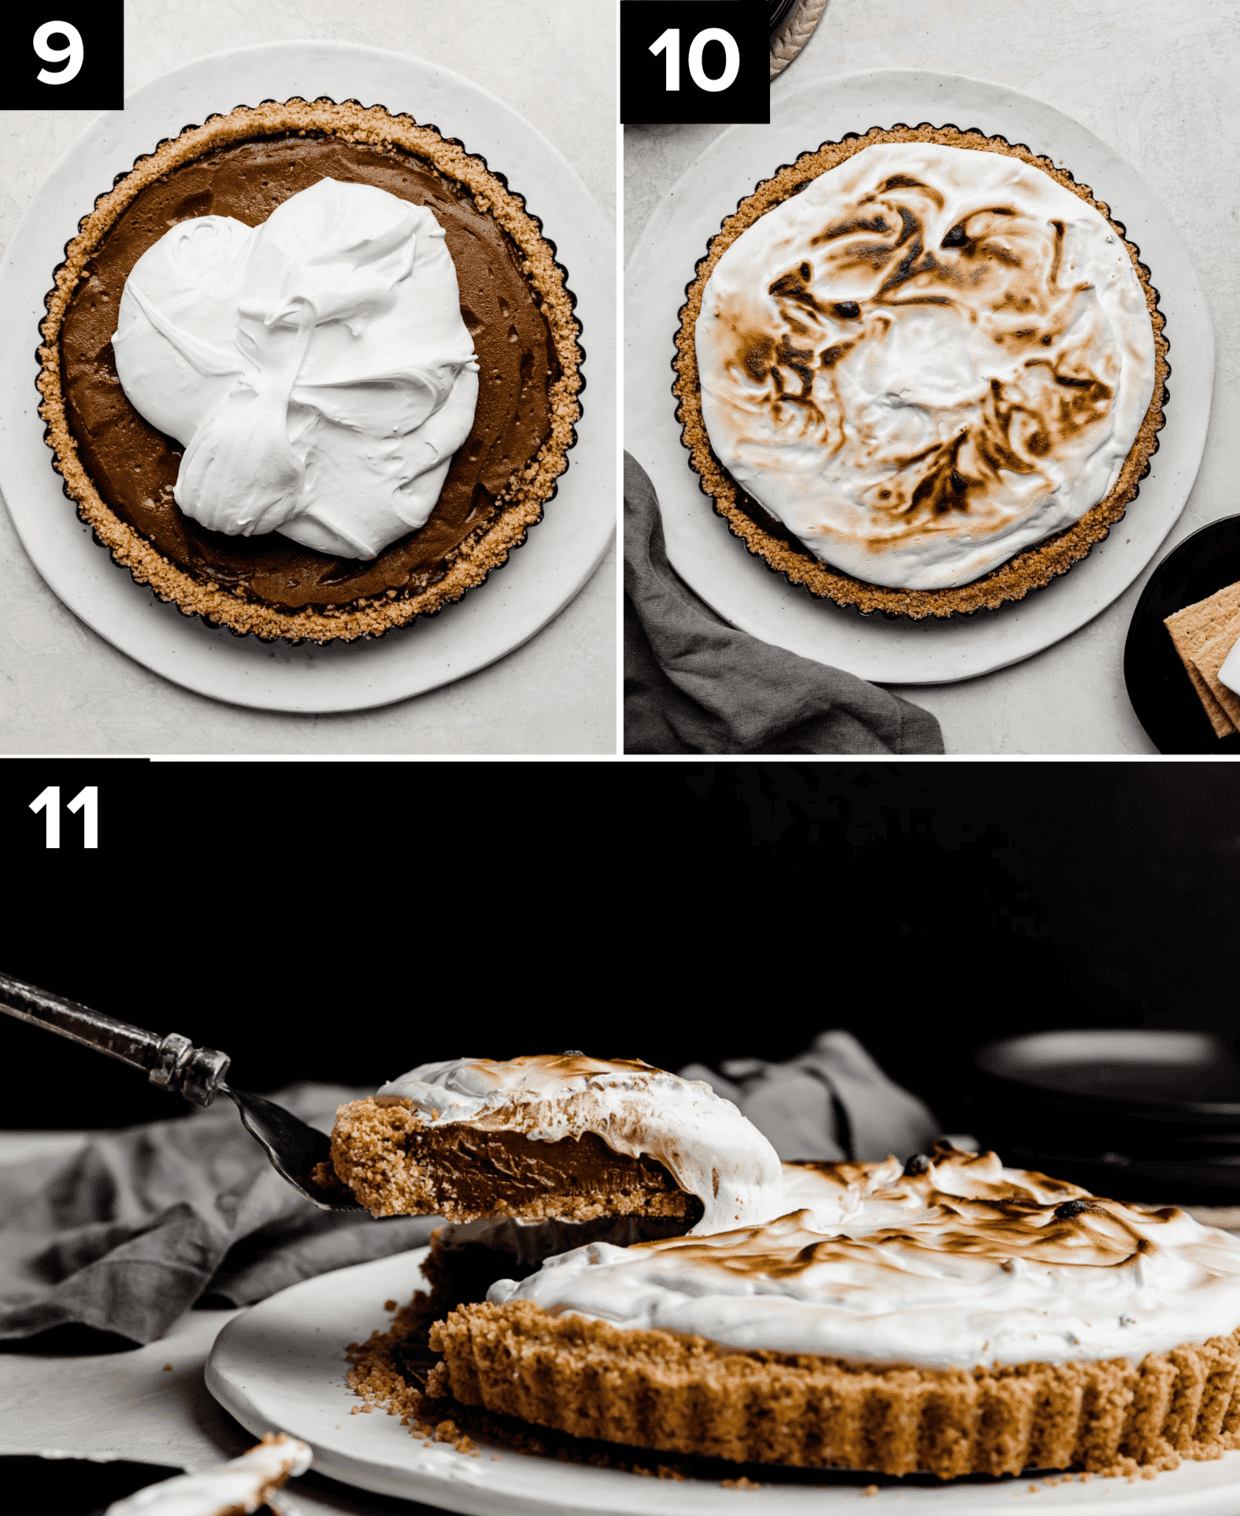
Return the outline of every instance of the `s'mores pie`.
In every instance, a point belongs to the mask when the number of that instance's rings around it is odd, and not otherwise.
[[[486,1303],[463,1306],[430,1329],[430,1347],[444,1356],[430,1376],[429,1392],[576,1437],[735,1461],[954,1477],[1076,1467],[1109,1474],[1172,1468],[1183,1458],[1213,1459],[1240,1442],[1240,1241],[1171,1207],[1147,1208],[1099,1198],[1043,1175],[1006,1169],[994,1154],[962,1154],[941,1147],[933,1158],[875,1164],[815,1165],[800,1186],[801,1207],[762,1223],[621,1247],[599,1242],[549,1259],[526,1279],[496,1282]]]
[[[39,390],[54,462],[81,517],[119,565],[187,615],[266,640],[334,642],[375,636],[441,609],[486,580],[540,519],[575,440],[582,355],[567,277],[538,218],[501,173],[433,125],[358,102],[296,99],[239,107],[172,136],[120,172],[85,215],[54,277],[41,330]]]
[[[1043,587],[1090,551],[1135,498],[1162,427],[1167,345],[1150,273],[1108,206],[1064,168],[1000,137],[926,125],[880,129],[826,144],[778,170],[726,217],[688,287],[674,362],[683,438],[703,489],[746,547],[793,582],[839,604],[922,619],[992,608]]]

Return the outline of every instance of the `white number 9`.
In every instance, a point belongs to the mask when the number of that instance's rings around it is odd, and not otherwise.
[[[65,62],[63,68],[55,71],[41,69],[37,76],[39,82],[55,85],[67,83],[78,75],[84,60],[84,44],[80,33],[76,27],[64,21],[50,21],[41,25],[34,34],[33,47],[37,57],[49,63]],[[58,34],[67,40],[67,47],[57,48],[49,45],[50,39]]]

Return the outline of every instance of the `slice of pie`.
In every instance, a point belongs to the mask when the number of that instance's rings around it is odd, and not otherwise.
[[[376,1096],[341,1106],[334,1126],[331,1157],[335,1175],[373,1215],[440,1214],[457,1223],[492,1216],[586,1222],[599,1217],[670,1217],[707,1231],[778,1213],[785,1201],[780,1161],[768,1140],[730,1104],[703,1082],[689,1081],[635,1060],[599,1060],[576,1053],[519,1057],[509,1061],[462,1059],[421,1066],[381,1088]]]

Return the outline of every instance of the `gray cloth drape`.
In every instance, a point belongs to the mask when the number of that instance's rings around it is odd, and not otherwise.
[[[735,1102],[747,1118],[765,1134],[783,1160],[874,1161],[894,1155],[902,1159],[928,1148],[941,1131],[933,1115],[921,1101],[890,1080],[857,1040],[845,1030],[824,1031],[802,1055],[782,1064],[753,1059],[734,1060],[724,1064],[722,1076],[698,1064],[681,1070],[682,1077],[707,1080],[719,1095]]]
[[[941,753],[944,749],[939,723],[930,713],[855,676],[769,644],[728,625],[693,593],[669,565],[656,493],[642,466],[625,454],[625,752],[636,754],[724,753],[783,754],[868,753],[884,754]]]
[[[263,1151],[242,1125],[233,1103],[223,1100],[204,1112],[95,1136],[68,1164],[33,1160],[0,1171],[0,1341],[30,1337],[49,1328],[76,1324],[144,1343],[157,1339],[183,1311],[206,1296],[220,1305],[245,1305],[312,1275],[419,1246],[427,1240],[438,1218],[395,1218],[377,1223],[364,1213],[321,1212],[276,1174]],[[275,1095],[277,1101],[322,1130],[330,1130],[337,1105],[364,1092],[325,1085],[300,1085]]]

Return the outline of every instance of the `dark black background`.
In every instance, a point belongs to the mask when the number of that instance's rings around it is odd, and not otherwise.
[[[0,15],[0,108],[30,110],[118,110],[124,107],[124,0],[54,0],[33,5],[17,4]],[[84,64],[74,79],[60,85],[40,82],[37,76],[41,70],[58,71],[64,64],[42,61],[33,50],[32,39],[42,23],[55,20],[67,22],[78,28],[84,42]],[[49,42],[57,50],[65,48],[66,38],[56,35]]]
[[[262,1092],[304,1077],[372,1087],[421,1061],[467,1054],[501,1057],[568,1046],[678,1068],[691,1059],[792,1056],[827,1026],[850,1028],[891,1074],[924,1097],[949,1130],[969,1130],[968,1057],[979,1043],[1014,1031],[1057,1026],[1184,1026],[1236,1032],[1236,924],[1240,902],[1240,769],[1202,764],[745,763],[163,764],[29,759],[0,766],[0,837],[9,885],[0,968],[162,1034],[172,1030],[232,1054],[235,1084]],[[0,1016],[5,1127],[120,1126],[186,1109],[122,1065]],[[100,785],[100,850],[84,854],[70,816],[59,853],[42,849],[42,820],[25,809],[46,783],[61,783],[65,801],[87,782]]]

